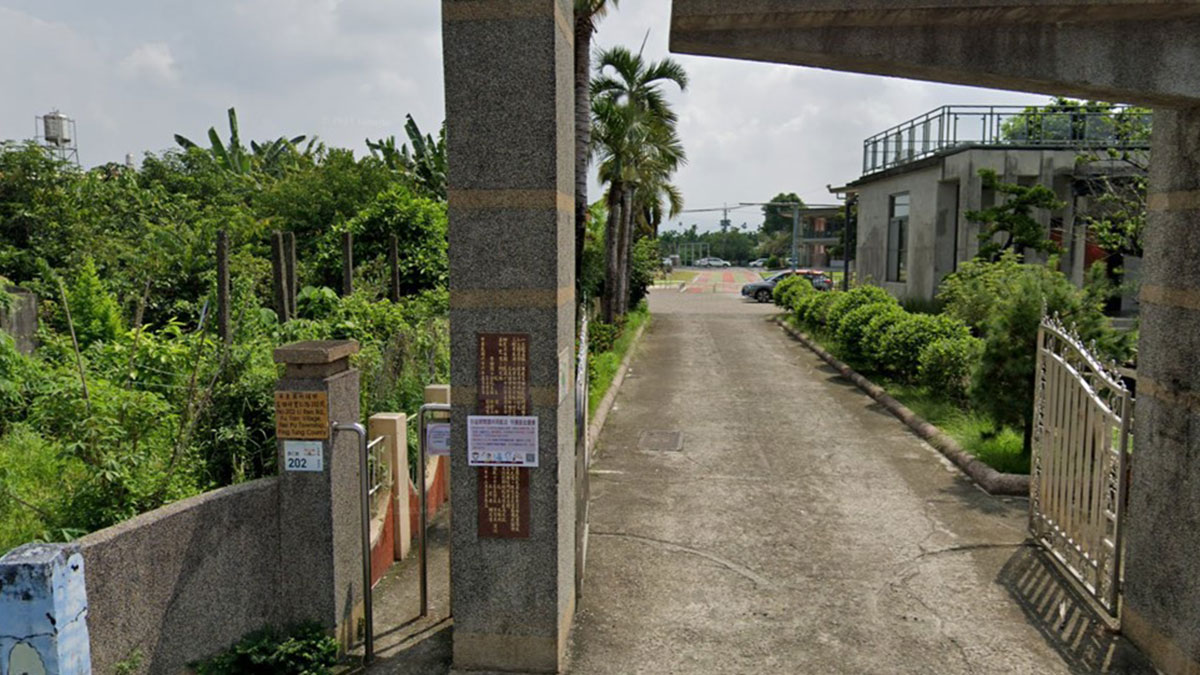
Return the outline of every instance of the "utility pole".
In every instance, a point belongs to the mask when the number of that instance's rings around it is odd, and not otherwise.
[[[794,275],[798,267],[798,252],[799,230],[800,214],[801,204],[798,202],[793,204],[793,227],[791,268]]]

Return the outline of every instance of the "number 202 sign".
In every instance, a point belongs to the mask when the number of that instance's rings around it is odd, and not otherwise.
[[[319,441],[305,441],[285,440],[284,445],[285,471],[314,472],[323,472],[323,443]]]

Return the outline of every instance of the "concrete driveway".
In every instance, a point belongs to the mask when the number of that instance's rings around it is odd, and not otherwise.
[[[579,674],[678,673],[1006,673],[1151,672],[1135,653],[1105,630],[1026,542],[1024,499],[994,498],[980,491],[924,442],[767,320],[778,309],[722,293],[683,293],[659,290],[650,296],[654,317],[600,439],[592,474],[591,539],[586,581],[573,638],[571,672]]]

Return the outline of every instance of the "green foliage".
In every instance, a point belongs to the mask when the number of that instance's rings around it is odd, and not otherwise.
[[[773,298],[776,305],[787,308],[794,308],[795,304],[799,298],[811,292],[816,292],[811,283],[801,275],[794,275],[783,279],[776,284],[773,290]]]
[[[605,230],[609,213],[602,198],[589,206],[589,218],[586,229],[582,260],[580,264],[579,290],[581,297],[590,301],[601,297],[605,274]]]
[[[339,641],[327,635],[319,623],[311,622],[281,630],[268,627],[250,634],[233,646],[208,660],[192,665],[198,675],[324,675],[332,673],[332,667],[336,664],[339,648]]]
[[[140,648],[134,648],[126,658],[114,664],[114,671],[115,675],[134,675],[140,672],[144,658],[144,655]]]
[[[771,254],[773,255],[769,256],[765,264],[766,269],[777,269],[783,266],[780,257],[777,255]]]
[[[881,302],[858,306],[845,315],[839,323],[835,336],[842,349],[842,353],[846,360],[854,364],[861,364],[866,361],[868,353],[866,349],[868,345],[863,341],[863,336],[871,321],[879,314],[888,312],[898,306],[893,302]]]
[[[989,319],[1007,299],[1011,279],[1021,274],[1022,266],[1015,252],[1005,251],[995,262],[977,259],[961,263],[957,271],[947,276],[942,282],[938,295],[946,314],[962,320],[978,336],[985,337]]]
[[[1002,183],[994,170],[980,169],[984,189],[1008,196],[1000,204],[978,211],[967,211],[966,219],[982,226],[979,236],[981,242],[978,257],[990,260],[996,259],[1003,251],[1011,249],[1022,255],[1027,250],[1054,253],[1059,251],[1059,245],[1047,238],[1045,228],[1033,215],[1033,209],[1055,210],[1065,206],[1050,188],[1040,185],[1027,187],[1015,184]]]
[[[647,296],[648,288],[652,285],[654,277],[660,266],[659,250],[657,240],[647,237],[639,240],[635,243],[631,263],[630,294],[630,306],[635,307]]]
[[[885,337],[895,325],[911,316],[900,305],[893,305],[891,309],[880,308],[868,322],[862,331],[860,351],[865,362],[873,369],[882,371],[886,370],[887,362],[883,346]]]
[[[643,302],[625,316],[625,320],[614,340],[609,340],[605,335],[600,335],[601,340],[597,346],[610,348],[601,350],[593,348],[592,331],[596,326],[606,325],[598,322],[589,324],[589,359],[588,363],[589,393],[588,397],[589,413],[593,413],[607,392],[623,360],[631,347],[633,338],[641,326],[651,319],[647,304]]]
[[[1102,313],[1103,293],[1075,288],[1061,273],[1048,266],[1017,264],[1014,259],[1003,259],[988,266],[969,269],[968,278],[953,280],[956,291],[946,310],[959,312],[977,322],[976,332],[986,340],[982,360],[971,391],[972,403],[990,415],[998,427],[1013,426],[1026,429],[1026,448],[1027,452],[1032,412],[1037,329],[1043,314],[1057,315],[1068,326],[1072,326],[1086,342],[1096,343],[1099,358],[1125,360],[1131,352],[1129,338],[1114,331]]]
[[[770,204],[762,206],[763,222],[760,231],[767,236],[783,233],[791,234],[794,226],[794,211],[795,207],[790,204],[799,204],[802,209],[804,204],[802,199],[795,193],[780,193],[770,200]],[[773,204],[790,203],[785,206],[777,206]]]
[[[818,292],[814,290],[810,293],[797,294],[794,299],[793,308],[795,318],[800,325],[814,331],[822,329],[826,324],[829,310],[836,301],[839,294],[832,292]]]
[[[970,336],[968,328],[962,322],[950,317],[938,315],[910,314],[894,324],[883,337],[882,343],[879,348],[883,364],[888,371],[909,382],[916,381],[922,350],[928,345],[938,340],[949,338],[966,338]]]
[[[366,143],[373,156],[381,160],[388,168],[405,176],[410,187],[427,197],[445,202],[447,198],[447,159],[444,121],[436,140],[430,135],[423,135],[411,115],[406,115],[405,131],[412,146],[411,154],[407,143],[397,150],[394,136],[376,141],[367,140]]]
[[[620,327],[617,325],[604,323],[599,321],[589,322],[588,329],[588,338],[589,354],[598,354],[611,351],[616,340],[621,333]]]
[[[332,313],[339,304],[339,296],[333,289],[324,286],[320,287],[305,286],[297,295],[296,302],[296,313],[299,318],[308,319],[318,319]]]
[[[115,298],[106,292],[102,284],[94,262],[91,257],[87,257],[84,262],[68,295],[70,314],[76,336],[82,347],[98,341],[111,341],[124,332],[119,306]]]
[[[836,335],[840,329],[842,319],[855,309],[864,305],[881,303],[898,304],[895,299],[879,286],[865,285],[854,288],[849,291],[837,294],[837,298],[833,303],[829,310],[826,323],[830,331]]]
[[[918,381],[929,389],[930,394],[942,396],[956,403],[963,404],[967,402],[973,375],[981,360],[984,346],[983,341],[977,338],[960,336],[935,340],[926,345],[921,351],[918,370]]]
[[[325,285],[339,286],[342,273],[342,235],[347,232],[354,234],[354,257],[356,261],[385,260],[390,248],[391,235],[399,238],[400,293],[407,295],[445,285],[448,276],[447,225],[445,205],[416,195],[404,185],[394,185],[389,189],[379,194],[373,202],[352,219],[330,229],[318,254],[318,263]]]

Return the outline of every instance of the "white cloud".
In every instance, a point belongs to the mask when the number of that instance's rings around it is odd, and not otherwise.
[[[153,82],[164,83],[176,83],[179,78],[175,60],[171,52],[169,45],[164,42],[152,42],[140,45],[121,61],[119,65],[120,72],[127,77],[134,78],[143,78]]]
[[[319,135],[324,142],[365,152],[363,138],[403,134],[404,115],[410,112],[424,131],[434,134],[444,115],[440,2],[433,0],[159,0],[150,5],[138,0],[55,0],[0,0],[0,139],[30,135],[34,116],[56,107],[78,119],[81,158],[86,166],[121,160],[125,153],[172,147],[172,133],[201,138],[209,126],[225,129],[225,109],[236,105],[244,137],[256,139],[299,134]],[[676,176],[690,209],[768,199],[780,192],[796,192],[810,202],[830,201],[824,185],[854,180],[861,172],[861,147],[865,137],[941,105],[960,103],[1029,103],[1042,97],[785,66],[678,55],[692,79],[688,92],[669,94],[681,117],[680,130],[691,161]],[[667,56],[670,0],[627,2],[600,23],[596,47],[645,44],[646,55],[654,60]],[[714,228],[720,215],[696,214],[683,221]],[[753,221],[758,213],[751,208],[733,215],[735,222]],[[592,199],[601,194],[593,183]]]

